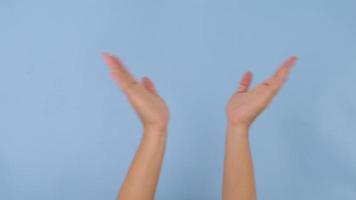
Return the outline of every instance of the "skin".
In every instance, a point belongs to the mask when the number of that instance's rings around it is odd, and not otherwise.
[[[166,104],[159,95],[152,81],[147,77],[143,77],[139,83],[124,66],[120,60],[114,56],[104,52],[103,57],[106,63],[111,68],[111,75],[119,87],[127,97],[128,100],[140,118],[143,125],[143,135],[137,151],[133,160],[117,197],[118,200],[150,200],[154,199],[155,192],[159,177],[166,143],[167,129],[169,118],[169,112]]]
[[[128,100],[140,118],[143,126],[143,135],[140,144],[119,192],[117,200],[153,200],[155,195],[156,188],[158,181],[165,149],[167,134],[167,130],[169,119],[169,111],[165,102],[159,95],[152,81],[147,77],[143,77],[140,82],[136,80],[124,66],[118,58],[108,53],[104,53],[103,57],[106,63],[111,68],[111,76],[127,97]],[[263,82],[256,85],[253,89],[249,90],[252,80],[252,72],[246,72],[241,79],[239,87],[230,99],[226,107],[227,119],[225,153],[223,183],[223,200],[256,200],[256,191],[251,154],[248,139],[249,128],[260,113],[267,107],[286,81],[290,71],[297,58],[294,56],[288,59],[275,73]]]
[[[251,154],[248,137],[249,129],[251,125],[259,114],[262,113],[285,83],[289,73],[293,65],[298,58],[294,56],[286,60],[278,70],[271,76],[263,82],[258,84],[252,89],[250,91],[250,87],[252,80],[252,72],[247,72],[242,76],[239,87],[230,99],[226,107],[227,119],[224,168],[223,179],[223,200],[256,200],[256,190],[252,159]]]

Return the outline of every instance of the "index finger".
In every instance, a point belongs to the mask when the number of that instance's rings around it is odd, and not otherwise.
[[[125,68],[123,64],[119,59],[112,55],[108,53],[103,53],[103,57],[106,63],[111,69],[113,74],[112,74],[114,78],[118,83],[120,87],[121,88],[125,91],[126,91],[128,87],[134,83],[134,84],[137,83],[137,82],[131,73]]]
[[[276,78],[280,79],[281,80],[285,80],[287,77],[292,67],[295,63],[297,59],[297,56],[293,56],[289,58],[282,64],[282,65],[275,73],[273,76]]]

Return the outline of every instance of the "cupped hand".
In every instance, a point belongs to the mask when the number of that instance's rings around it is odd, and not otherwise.
[[[111,73],[112,77],[127,97],[130,103],[138,114],[143,124],[144,128],[157,128],[161,130],[166,130],[169,119],[169,111],[167,106],[163,99],[159,95],[152,81],[147,77],[143,77],[140,82],[136,80],[133,75],[129,72],[118,58],[108,53],[104,53],[103,57],[106,63],[111,69]]]
[[[242,76],[239,87],[235,94],[231,97],[227,105],[226,109],[228,120],[228,124],[232,126],[243,126],[248,128],[259,114],[268,106],[273,98],[284,84],[292,67],[297,60],[297,56],[292,56],[284,62],[282,66],[271,76],[263,82],[256,85],[253,89],[249,90],[252,80],[252,73],[248,71]]]

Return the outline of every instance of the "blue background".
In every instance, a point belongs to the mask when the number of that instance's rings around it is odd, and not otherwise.
[[[356,101],[356,2],[351,0],[332,1],[318,0],[283,1],[213,0],[148,1],[140,0],[95,0],[28,1],[0,0],[0,200],[74,199],[114,199],[141,137],[141,124],[124,97],[109,77],[108,70],[101,58],[101,52],[108,51],[120,56],[133,73],[138,77],[145,75],[151,76],[172,111],[168,142],[161,177],[156,196],[158,200],[211,200],[220,199],[224,150],[225,118],[224,107],[244,71],[251,70],[255,73],[254,84],[263,80],[275,70],[285,58],[296,53],[300,58],[287,83],[267,110],[257,119],[251,130],[251,141],[256,174],[259,199],[268,200],[336,200],[356,200],[356,125],[355,121]]]

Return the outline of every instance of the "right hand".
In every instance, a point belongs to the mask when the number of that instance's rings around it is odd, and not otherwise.
[[[152,81],[147,77],[142,78],[141,82],[136,81],[134,77],[130,73],[124,66],[120,60],[114,56],[104,52],[103,57],[107,64],[111,69],[111,74],[113,79],[115,80],[117,84],[125,94],[133,107],[138,114],[143,124],[144,128],[162,130],[166,130],[168,124],[169,118],[169,111],[167,106],[163,99],[159,95]]]
[[[286,80],[291,68],[298,58],[294,56],[286,60],[282,66],[270,77],[262,83],[258,84],[253,90],[249,90],[252,80],[252,72],[246,72],[241,79],[239,88],[236,92],[230,99],[228,103],[226,108],[228,119],[228,125],[233,126],[242,126],[248,128],[259,114],[269,105],[273,98],[277,93],[283,85]]]

